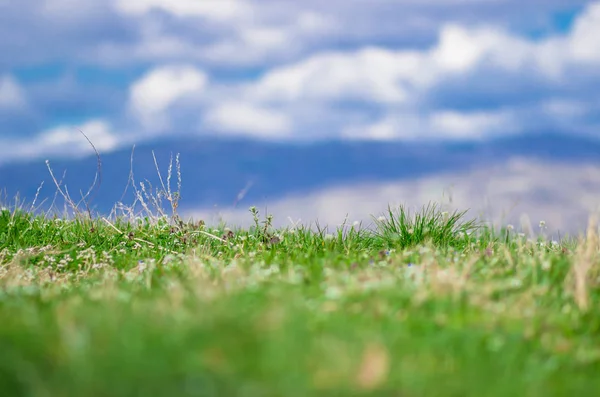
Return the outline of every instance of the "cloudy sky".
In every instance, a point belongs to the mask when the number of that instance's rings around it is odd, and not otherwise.
[[[300,0],[0,0],[0,157],[2,161],[53,155],[70,155],[90,150],[76,128],[83,129],[101,150],[108,151],[124,145],[177,134],[239,136],[270,140],[374,139],[379,140],[478,139],[550,129],[582,134],[598,133],[600,101],[600,2],[577,0]]]
[[[0,141],[0,164],[87,155],[92,151],[77,129],[83,130],[103,154],[170,136],[239,137],[268,141],[299,142],[357,140],[436,142],[463,140],[481,142],[500,137],[550,132],[600,137],[600,1],[578,0],[61,0],[0,0]],[[533,165],[494,171],[501,180],[505,174],[522,175],[560,193],[560,186],[543,182],[546,166]],[[332,197],[359,197],[346,207],[362,203],[359,189],[352,194],[333,186],[319,197],[330,203]],[[292,200],[307,200],[305,214],[330,213],[336,204],[314,209],[320,199],[303,196]],[[470,183],[463,191],[477,189],[488,176],[485,172],[478,177],[455,176]],[[372,199],[380,206],[392,192],[381,184],[378,199]],[[579,186],[587,186],[597,176],[595,168],[584,175]],[[540,209],[539,201],[532,200],[530,207]],[[569,176],[563,167],[554,174]],[[524,195],[530,185],[520,184]]]

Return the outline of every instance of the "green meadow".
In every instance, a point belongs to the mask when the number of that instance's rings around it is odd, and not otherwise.
[[[433,203],[413,212],[403,207],[393,208],[364,225],[350,224],[332,229],[303,226],[274,229],[271,216],[250,208],[255,226],[245,229],[181,219],[177,213],[177,195],[166,188],[162,196],[172,205],[172,214],[150,210],[151,200],[142,200],[147,192],[136,192],[145,211],[104,217],[73,205],[74,216],[35,214],[22,205],[3,208],[0,213],[0,388],[2,396],[246,396],[591,396],[600,394],[600,263],[598,229],[593,218],[587,231],[576,238],[552,241],[540,233],[524,234],[510,226],[495,230],[465,216],[467,212],[447,211]]]

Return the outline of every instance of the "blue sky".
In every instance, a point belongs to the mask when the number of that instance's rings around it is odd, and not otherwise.
[[[302,0],[43,0],[0,1],[0,96],[0,163],[25,158],[82,154],[89,150],[76,128],[83,129],[103,152],[160,137],[178,135],[240,136],[267,140],[308,141],[327,139],[422,140],[483,140],[500,135],[538,132],[552,127],[569,133],[596,134],[599,123],[600,49],[600,2],[576,0],[492,0]]]

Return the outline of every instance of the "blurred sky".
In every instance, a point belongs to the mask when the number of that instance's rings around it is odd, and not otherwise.
[[[328,140],[431,141],[486,140],[498,137],[550,130],[575,135],[599,136],[600,119],[600,2],[579,0],[82,0],[0,0],[0,165],[20,160],[88,154],[91,148],[76,129],[80,127],[103,153],[156,139],[175,136],[224,136],[288,142]]]
[[[478,139],[551,127],[584,134],[596,133],[600,116],[600,2],[577,0],[173,0],[0,0],[0,119],[2,123],[0,151],[3,160],[89,150],[74,126],[84,129],[103,151],[161,135],[192,134],[243,135],[266,140],[373,139],[385,140],[454,139]]]

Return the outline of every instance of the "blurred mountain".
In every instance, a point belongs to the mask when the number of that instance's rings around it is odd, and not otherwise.
[[[180,208],[230,207],[244,188],[252,184],[239,205],[246,207],[265,200],[275,200],[288,195],[314,192],[325,188],[369,182],[382,182],[413,179],[440,174],[481,169],[505,162],[515,157],[573,164],[600,164],[600,140],[562,134],[539,133],[500,138],[480,142],[458,143],[410,143],[329,141],[307,144],[272,143],[240,139],[190,138],[164,139],[136,146],[133,158],[133,175],[137,184],[147,179],[155,186],[160,184],[152,155],[154,150],[165,184],[170,155],[180,154],[182,184]],[[0,165],[0,189],[3,193],[3,202],[10,201],[18,194],[20,200],[30,203],[43,180],[40,197],[51,200],[56,191],[44,160]],[[129,177],[131,152],[131,147],[102,155],[102,184],[90,205],[97,211],[107,213],[122,196]],[[60,179],[66,170],[65,182],[73,198],[80,197],[79,191],[87,191],[93,181],[96,170],[96,156],[91,156],[81,159],[50,159],[50,164],[56,177]],[[177,184],[177,172],[173,163],[172,187],[175,191]],[[123,203],[132,203],[131,187]]]

